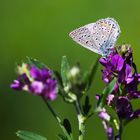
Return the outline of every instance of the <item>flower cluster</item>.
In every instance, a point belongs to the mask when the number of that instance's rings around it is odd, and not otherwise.
[[[57,82],[54,78],[53,76],[53,72],[47,68],[45,68],[45,67],[41,69],[35,66],[36,65],[31,65],[23,63],[21,67],[18,67],[18,75],[19,75],[17,80],[13,80],[15,81],[11,84],[11,88],[17,90],[22,90],[27,91],[35,95],[41,96],[46,99],[51,100],[55,100],[57,96]]]
[[[104,69],[102,71],[103,75],[102,78],[105,83],[108,84],[115,78],[116,78],[116,83],[115,83],[113,92],[109,94],[106,100],[106,105],[114,109],[118,116],[119,120],[124,122],[125,123],[133,120],[139,117],[140,115],[140,109],[134,111],[132,105],[131,100],[140,98],[140,91],[138,90],[138,86],[140,82],[140,75],[137,71],[137,69],[135,64],[133,61],[132,49],[131,48],[129,45],[121,45],[123,46],[119,46],[116,50],[115,48],[112,53],[106,58],[102,58],[101,57],[100,62],[104,67]],[[107,113],[103,108],[101,112],[99,112],[99,116],[102,120],[107,122],[105,117]],[[106,131],[110,128],[105,127]]]
[[[109,123],[111,119],[111,117],[107,112],[105,108],[103,108],[102,111],[100,111],[98,115],[102,120],[103,125],[109,140],[113,140],[114,135],[112,134],[114,134],[112,125]]]

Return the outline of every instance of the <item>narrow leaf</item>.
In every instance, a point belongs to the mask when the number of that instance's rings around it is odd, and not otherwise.
[[[67,131],[63,125],[61,123],[60,125],[62,130],[64,134],[67,139],[68,140],[73,140],[72,135],[69,135]]]
[[[67,75],[69,71],[70,68],[69,65],[68,61],[66,56],[64,56],[62,57],[61,68],[61,75],[63,83],[63,86],[66,87],[68,83],[69,79],[68,81],[68,76]]]
[[[48,102],[45,100],[45,102],[47,106],[52,113],[58,123],[64,134],[68,140],[73,140],[71,135],[69,135],[66,129],[63,124],[63,123],[59,117],[54,111]]]
[[[63,84],[62,80],[61,75],[59,72],[55,71],[54,72],[55,78],[57,79],[58,85],[59,94],[63,97],[63,98],[65,102],[65,92],[63,88]]]
[[[68,119],[64,119],[63,124],[69,135],[72,133],[71,125]]]
[[[89,88],[91,85],[95,75],[98,68],[99,62],[99,56],[96,61],[91,67],[90,71],[89,72]]]
[[[48,140],[44,137],[39,135],[32,132],[26,131],[19,131],[15,134],[17,134],[17,136],[24,140]]]
[[[94,62],[91,66],[91,67],[89,71],[85,73],[85,75],[87,78],[87,89],[85,90],[88,90],[91,86],[95,76],[96,72],[98,68],[99,62],[99,56],[96,61],[97,62]]]
[[[58,82],[58,83],[61,87],[62,89],[63,84],[61,76],[59,72],[58,71],[54,71],[54,74]]]
[[[106,99],[110,93],[114,90],[114,87],[116,82],[116,78],[114,78],[105,88],[103,91],[101,96],[97,104],[98,108],[103,108],[105,104],[106,100]]]
[[[33,65],[41,69],[44,68],[46,68],[46,65],[38,60],[33,58],[27,57],[28,63],[31,65]]]
[[[58,134],[58,136],[59,140],[68,140],[66,136],[61,134]]]
[[[85,104],[83,106],[83,110],[86,115],[88,115],[89,112],[91,107],[89,100],[89,97],[87,95],[85,99]]]

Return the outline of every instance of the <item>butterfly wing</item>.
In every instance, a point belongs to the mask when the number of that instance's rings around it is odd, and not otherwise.
[[[86,25],[77,29],[73,30],[69,35],[74,41],[86,48],[96,53],[101,54],[99,49],[96,44],[93,37],[93,30],[92,32],[93,28],[91,27],[93,27],[95,23],[91,23],[91,24]]]
[[[112,18],[105,18],[107,19],[102,19],[96,22],[98,27],[101,29],[98,29],[102,31],[102,33],[99,33],[103,35],[100,38],[100,42],[101,46],[100,47],[100,51],[101,51],[103,56],[107,56],[112,50],[113,47],[114,49],[117,40],[119,36],[121,31],[119,26],[117,22]]]
[[[108,55],[112,49],[114,47],[118,37],[120,33],[120,28],[117,22],[112,18],[107,18],[105,19],[101,19],[94,23],[88,24],[75,30],[70,33],[70,37],[72,37],[72,39],[84,47],[91,50],[92,51],[96,53],[100,54],[104,56]]]

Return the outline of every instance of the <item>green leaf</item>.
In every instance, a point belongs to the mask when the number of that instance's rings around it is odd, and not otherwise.
[[[58,136],[59,140],[68,140],[66,136],[61,134],[58,134]]]
[[[68,140],[73,140],[73,137],[71,133],[69,134],[67,130],[63,124],[61,123],[59,123],[60,126],[64,134],[64,135],[67,139]]]
[[[63,84],[62,80],[61,75],[58,71],[54,71],[55,78],[57,79],[58,83],[63,90]]]
[[[103,91],[101,96],[97,104],[97,108],[103,108],[105,104],[106,100],[106,99],[110,93],[114,90],[114,87],[116,82],[116,78],[114,78],[105,88]]]
[[[38,60],[33,58],[27,57],[28,63],[31,65],[33,65],[39,68],[40,69],[46,68],[46,65]]]
[[[39,135],[32,132],[26,131],[19,131],[15,134],[17,134],[17,136],[24,140],[48,140],[44,137]]]
[[[67,139],[68,140],[73,140],[73,138],[71,134],[70,136],[64,126],[61,125],[61,127],[65,136]]]
[[[64,119],[63,121],[63,125],[67,131],[69,135],[72,133],[71,125],[68,119]]]
[[[83,106],[83,110],[86,115],[88,115],[89,112],[91,107],[89,100],[89,97],[87,95],[85,99],[85,104]]]
[[[68,77],[68,73],[70,69],[70,67],[66,56],[64,56],[62,57],[61,68],[61,74],[63,85],[65,88],[67,86],[69,82]]]
[[[99,62],[99,56],[96,61],[97,62],[95,62],[91,65],[90,70],[84,73],[85,79],[87,82],[87,86],[86,90],[88,90],[91,86],[95,76],[96,72],[98,68]]]
[[[51,112],[53,116],[54,116],[56,120],[63,132],[65,136],[68,140],[73,140],[73,139],[72,135],[69,135],[66,129],[63,124],[63,123],[59,117],[54,111],[51,106],[48,102],[48,101],[45,100],[45,102],[47,106]]]

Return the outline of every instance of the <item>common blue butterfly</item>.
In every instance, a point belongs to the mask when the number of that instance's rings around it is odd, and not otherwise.
[[[79,44],[88,49],[105,57],[110,54],[110,53],[115,46],[117,40],[121,32],[120,28],[116,20],[112,18],[104,18],[106,19],[101,19],[95,22],[96,23],[91,23],[74,30],[69,34],[71,38]]]

